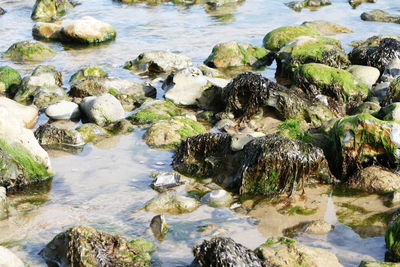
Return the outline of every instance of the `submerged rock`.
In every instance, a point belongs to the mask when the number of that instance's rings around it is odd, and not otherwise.
[[[0,93],[3,94],[7,94],[11,91],[12,91],[14,87],[18,86],[21,82],[21,77],[19,73],[14,69],[7,66],[1,66],[0,69]]]
[[[388,170],[381,167],[374,166],[370,166],[361,170],[359,173],[350,179],[350,187],[357,189],[361,191],[372,193],[384,193],[389,192],[396,191],[400,189],[400,176]]]
[[[0,246],[0,266],[5,267],[23,267],[27,266],[22,262],[22,260],[15,255],[12,251],[2,246]]]
[[[304,0],[302,1],[294,1],[286,3],[285,5],[294,10],[298,12],[299,12],[304,8],[308,8],[312,10],[313,10],[320,7],[327,6],[332,4],[330,0]]]
[[[14,118],[18,120],[27,128],[33,128],[35,124],[38,117],[38,110],[36,107],[32,106],[26,106],[18,103],[8,98],[4,97],[0,97],[0,107],[6,109],[9,113],[13,115]]]
[[[375,3],[378,1],[376,0],[348,0],[349,4],[354,8],[355,8],[361,4],[364,3]]]
[[[285,44],[299,36],[317,36],[320,34],[316,30],[311,27],[303,26],[285,26],[276,29],[266,34],[263,40],[264,47],[272,51],[279,51]]]
[[[2,187],[0,187],[0,221],[8,217],[8,200],[6,194],[6,188]],[[2,260],[1,256],[1,252],[0,255],[0,265]]]
[[[147,211],[157,213],[169,213],[175,215],[192,212],[198,208],[201,204],[200,202],[193,198],[178,195],[171,193],[163,193],[147,202],[144,208]]]
[[[382,10],[373,10],[371,11],[362,13],[361,15],[361,19],[365,21],[373,21],[384,22],[395,23],[400,24],[400,15],[392,14],[389,13]]]
[[[46,124],[40,126],[35,132],[35,136],[41,146],[47,149],[63,150],[69,152],[78,152],[82,149],[85,144],[81,135],[78,131],[70,129],[63,129],[55,126],[51,124]]]
[[[308,222],[302,225],[302,231],[309,234],[318,235],[325,235],[332,231],[334,228],[334,226],[327,222],[323,220],[317,220],[309,222]]]
[[[344,33],[348,33],[352,32],[352,30],[348,28],[329,21],[321,20],[316,20],[314,21],[307,21],[302,23],[302,26],[306,26],[311,28],[315,30],[317,32],[322,35],[334,35]]]
[[[46,108],[45,112],[48,117],[54,120],[69,120],[76,119],[80,117],[79,105],[73,102],[62,100],[51,105]]]
[[[162,241],[165,237],[168,232],[169,232],[170,228],[166,221],[165,216],[163,215],[158,215],[154,217],[153,217],[150,224],[150,227],[154,235],[157,240]]]
[[[209,56],[204,62],[207,66],[215,68],[221,68],[244,67],[242,66],[257,68],[268,65],[272,65],[273,57],[269,56],[269,51],[260,47],[255,46],[245,43],[241,43],[234,41],[230,41],[232,42],[227,42],[216,45],[212,50],[212,52]]]
[[[261,258],[266,266],[275,266],[279,267],[290,266],[317,266],[342,267],[336,256],[329,251],[324,249],[311,247],[300,244],[298,241],[285,237],[279,238],[270,238],[256,250],[256,254]]]
[[[112,136],[112,134],[104,128],[93,123],[86,123],[76,129],[82,136],[85,143],[93,142],[95,143],[110,137]]]
[[[91,227],[85,226],[74,226],[66,231],[57,235],[39,254],[45,259],[48,264],[52,264],[56,266],[134,266],[150,266],[151,256],[149,251],[138,246],[136,240],[128,241],[124,238],[99,231]]]
[[[135,72],[146,72],[152,74],[169,73],[178,71],[185,68],[192,67],[193,63],[192,63],[191,59],[185,56],[165,51],[150,51],[141,54],[134,60],[126,62],[124,68],[131,70]]]
[[[213,207],[229,207],[232,203],[234,199],[230,193],[222,189],[217,189],[219,190],[214,190],[205,194],[201,199],[202,202],[209,205]]]
[[[194,263],[200,266],[204,267],[213,266],[217,267],[228,266],[264,267],[265,266],[262,261],[258,258],[254,252],[247,248],[242,245],[235,242],[230,238],[224,237],[220,237],[216,238],[212,238],[210,241],[204,240],[202,244],[198,245],[193,248],[193,253],[195,258]]]
[[[134,124],[140,124],[138,125],[147,124],[151,124],[157,121],[171,119],[172,117],[181,115],[181,111],[173,102],[169,101],[156,100],[152,100],[144,103],[139,109],[135,110],[135,113],[127,118],[129,120]]]
[[[31,61],[38,62],[47,60],[52,58],[55,56],[55,52],[47,46],[43,44],[37,42],[31,41],[21,41],[23,42],[18,42],[12,45],[3,55],[3,57],[9,58],[14,61],[22,61],[20,62]]]
[[[36,20],[40,20],[49,21],[61,16],[65,14],[67,10],[73,8],[76,4],[70,0],[36,0],[31,16],[32,19]]]

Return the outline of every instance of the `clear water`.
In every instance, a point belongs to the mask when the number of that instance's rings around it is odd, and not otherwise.
[[[234,40],[260,45],[265,34],[278,26],[300,24],[304,21],[323,19],[338,23],[352,29],[354,33],[337,35],[349,52],[351,42],[368,38],[373,35],[387,33],[400,35],[400,25],[362,21],[359,17],[362,12],[377,8],[400,14],[400,0],[380,0],[375,4],[363,4],[354,11],[345,0],[332,0],[333,5],[314,11],[304,10],[300,13],[294,12],[278,0],[248,0],[235,8],[231,18],[226,21],[207,13],[201,4],[188,7],[165,4],[151,7],[144,4],[126,5],[110,0],[82,0],[82,4],[69,11],[66,17],[72,19],[88,15],[112,24],[118,32],[116,41],[100,46],[84,49],[75,49],[56,43],[48,43],[59,54],[44,64],[54,65],[63,73],[65,83],[73,73],[83,66],[97,64],[105,68],[112,76],[137,80],[144,79],[121,68],[125,61],[133,59],[141,52],[149,50],[165,50],[181,53],[192,58],[199,65],[209,54],[213,46],[217,43]],[[150,182],[149,173],[156,170],[169,170],[172,152],[151,150],[141,140],[142,131],[138,130],[133,134],[109,140],[100,146],[87,145],[82,153],[75,155],[52,155],[52,163],[56,174],[46,202],[37,208],[22,212],[16,212],[10,219],[0,222],[0,243],[6,243],[22,258],[35,266],[46,266],[37,254],[53,236],[71,225],[86,224],[105,230],[129,236],[142,236],[154,239],[148,229],[149,222],[154,214],[145,212],[140,209],[145,202],[157,194],[149,187]],[[179,216],[168,215],[167,219],[174,229],[164,242],[158,244],[157,261],[164,266],[185,266],[192,261],[191,246],[206,236],[197,232],[197,226],[211,223],[223,228],[237,241],[253,249],[267,238],[259,233],[257,227],[250,218],[233,213],[227,209],[216,209],[203,206],[195,212]],[[358,266],[361,259],[371,259],[382,260],[385,251],[383,237],[362,239],[348,227],[336,222],[336,229],[326,236],[319,237],[304,235],[298,238],[305,243],[330,249],[336,254],[345,266]],[[30,18],[34,0],[0,1],[0,6],[9,12],[0,18],[0,52],[4,52],[14,42],[32,39],[31,30],[34,23]],[[15,67],[25,74],[32,70],[37,64],[19,64],[0,58],[0,64]],[[263,75],[273,78],[275,67],[271,66],[264,71]],[[329,215],[334,218],[334,208],[332,204]]]

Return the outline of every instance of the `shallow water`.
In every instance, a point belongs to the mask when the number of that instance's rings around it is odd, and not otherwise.
[[[97,64],[103,67],[114,77],[145,80],[121,68],[125,61],[133,59],[140,53],[147,50],[165,50],[181,53],[192,58],[199,65],[208,55],[216,43],[234,40],[260,45],[265,34],[276,27],[301,23],[305,21],[321,19],[329,20],[351,28],[354,33],[337,35],[348,52],[350,42],[364,39],[381,33],[400,34],[400,26],[395,24],[361,21],[359,16],[362,12],[377,8],[396,13],[400,13],[400,1],[380,0],[375,4],[363,4],[356,9],[351,9],[346,0],[332,0],[333,5],[314,11],[304,10],[300,13],[296,13],[277,0],[248,0],[235,8],[232,16],[224,19],[207,13],[201,4],[188,7],[165,4],[151,7],[144,4],[126,5],[110,0],[83,0],[81,5],[69,11],[66,17],[72,19],[87,15],[111,23],[119,33],[115,42],[84,49],[71,48],[57,43],[48,44],[59,53],[53,59],[44,63],[54,65],[63,72],[65,84],[73,73],[84,65]],[[46,266],[37,254],[54,235],[74,224],[87,224],[104,230],[129,236],[143,236],[154,240],[148,228],[149,223],[154,214],[140,210],[144,203],[158,194],[149,188],[151,181],[149,175],[151,171],[170,170],[172,152],[151,150],[141,141],[142,131],[138,130],[131,135],[110,139],[96,146],[87,145],[82,153],[76,155],[52,154],[52,165],[56,173],[51,190],[42,200],[15,211],[12,217],[0,223],[0,243],[5,243],[33,266]],[[204,205],[195,212],[179,216],[167,215],[167,219],[174,229],[164,242],[157,243],[156,262],[165,266],[185,266],[192,261],[191,246],[212,233],[203,235],[196,231],[198,226],[213,224],[223,228],[236,241],[253,249],[267,238],[251,218],[233,213],[228,209],[214,209]],[[329,222],[335,223],[336,227],[332,233],[321,237],[303,235],[297,238],[308,244],[332,250],[345,266],[357,266],[362,259],[383,260],[385,248],[383,237],[367,238],[363,239],[350,228],[337,222],[332,199],[328,198],[325,213]],[[0,1],[0,6],[9,12],[0,18],[0,51],[4,52],[14,42],[32,39],[31,30],[34,23],[30,18],[34,0]],[[27,73],[38,64],[17,64],[0,57],[0,65],[6,64]],[[266,77],[273,78],[276,67],[270,66],[263,73]]]

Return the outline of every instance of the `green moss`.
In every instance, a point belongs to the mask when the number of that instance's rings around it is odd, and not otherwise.
[[[0,91],[8,92],[7,91],[11,88],[10,87],[18,85],[21,83],[21,77],[18,71],[14,70],[14,69],[7,66],[2,66],[4,67],[0,67]]]
[[[320,34],[313,29],[309,27],[303,26],[284,26],[286,27],[281,27],[274,30],[270,32],[264,37],[263,41],[264,47],[270,50],[275,51],[279,51],[286,43],[295,38],[301,36],[317,36]]]
[[[252,63],[252,58],[261,59],[265,57],[268,53],[268,51],[260,47],[252,46],[250,46],[246,49],[245,49],[239,44],[238,43],[238,47],[243,57],[243,59],[242,61],[243,65],[251,65]]]
[[[353,212],[356,212],[362,214],[368,214],[369,212],[369,211],[362,207],[355,205],[354,205],[350,203],[340,203],[339,207],[343,207]]]
[[[331,192],[332,194],[332,196],[341,197],[352,197],[359,196],[359,197],[368,195],[369,194],[358,189],[350,188],[348,186],[340,184],[334,186]]]
[[[34,42],[25,41],[19,42],[12,45],[3,55],[3,56],[11,59],[15,61],[42,61],[50,58],[54,56],[55,52],[46,46],[42,44]]]
[[[177,129],[177,133],[179,133],[181,137],[182,140],[184,140],[191,136],[193,136],[201,134],[206,132],[206,130],[204,126],[200,123],[191,119],[187,118],[175,118],[173,119],[182,122],[184,125],[185,126],[178,130]]]
[[[293,215],[302,215],[307,216],[315,214],[317,212],[318,208],[313,208],[313,209],[305,207],[297,206],[292,206],[287,212],[287,214],[292,216]]]
[[[133,239],[129,242],[132,247],[139,253],[153,253],[156,249],[156,245],[150,241],[144,238],[139,237]]]
[[[273,246],[277,244],[284,245],[288,245],[296,243],[297,241],[293,239],[285,237],[282,237],[278,239],[276,238],[270,238],[265,241],[267,242],[265,242],[258,247],[260,248],[268,248]]]
[[[81,81],[82,81],[88,78],[93,77],[103,78],[108,77],[108,73],[102,69],[98,67],[93,66],[89,66],[80,70],[71,76],[70,81],[70,83],[75,83]]]
[[[177,116],[181,113],[179,108],[171,101],[167,100],[167,101],[160,103],[155,104],[145,108],[132,115],[127,118],[129,120],[134,124],[148,124],[153,123],[160,120],[167,120],[173,117],[173,116]]]
[[[288,119],[280,124],[278,128],[279,128],[278,134],[282,136],[287,137],[291,139],[302,141],[308,143],[310,143],[313,139],[312,135],[305,131],[301,129],[301,123],[299,120],[295,119]]]

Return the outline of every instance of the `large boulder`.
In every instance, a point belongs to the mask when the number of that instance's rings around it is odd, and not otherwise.
[[[33,128],[35,124],[38,117],[38,110],[36,107],[32,106],[27,106],[17,103],[17,102],[5,97],[0,97],[0,107],[5,109],[11,114],[12,114],[14,118],[22,122],[23,125],[27,128]]]
[[[357,65],[352,65],[346,70],[352,74],[357,78],[364,83],[370,88],[377,82],[380,76],[380,70],[374,67]]]
[[[84,98],[80,106],[81,110],[86,116],[90,122],[94,122],[98,125],[103,126],[111,124],[121,120],[125,118],[125,112],[120,102],[112,95],[107,93],[108,94],[104,94],[97,96],[92,96]]]
[[[151,257],[150,254],[154,248],[153,246],[142,246],[135,240],[129,241],[124,238],[99,231],[91,227],[85,226],[75,226],[59,234],[39,253],[45,260],[49,264],[57,266],[85,266],[89,267],[102,266],[136,266],[141,267],[150,266]]]
[[[7,66],[1,66],[0,69],[0,94],[5,94],[9,92],[14,87],[18,86],[21,82],[21,77],[19,73],[14,69]]]
[[[12,251],[2,246],[0,246],[0,266],[5,267],[23,267],[27,266],[22,262],[22,260],[15,255]]]
[[[235,242],[230,238],[226,237],[217,237],[219,238],[214,238],[209,241],[205,239],[201,244],[194,247],[193,252],[195,258],[194,263],[202,267],[215,266],[217,267],[228,266],[264,267],[265,266],[262,261],[258,258],[254,252],[247,248],[242,245]]]
[[[388,170],[381,167],[375,166],[371,166],[363,169],[353,177],[351,177],[350,182],[350,187],[357,189],[361,191],[372,193],[383,193],[396,191],[400,189],[400,176]]]
[[[325,37],[301,36],[292,40],[279,50],[277,57],[277,77],[290,77],[297,67],[303,64],[310,63],[319,63],[338,68],[343,68],[349,65],[350,63],[341,45],[340,41]]]
[[[43,44],[37,42],[31,41],[21,41],[23,42],[18,42],[12,45],[3,55],[4,57],[9,58],[14,61],[24,62],[25,61],[31,61],[38,62],[47,60],[52,58],[55,56],[55,52],[47,46]]]
[[[169,73],[178,71],[185,68],[192,67],[193,63],[192,63],[191,59],[185,56],[165,51],[150,51],[141,54],[134,60],[126,62],[124,68],[137,72],[142,73],[147,72],[152,74]]]
[[[78,131],[70,129],[65,129],[55,126],[51,124],[46,124],[38,127],[35,132],[35,136],[39,143],[42,147],[48,150],[54,149],[55,150],[63,150],[69,152],[73,152],[80,151],[83,147],[85,143],[81,135]]]
[[[267,34],[266,35],[263,40],[264,47],[272,51],[278,51],[287,43],[297,37],[302,36],[317,36],[320,34],[316,30],[310,27],[304,26],[286,26],[275,29]]]
[[[367,21],[373,21],[384,22],[395,23],[400,24],[400,15],[395,14],[391,14],[382,10],[373,10],[371,11],[362,13],[361,15],[361,19]]]
[[[69,0],[36,0],[31,16],[32,19],[38,20],[42,20],[47,21],[55,19],[65,14],[67,10],[72,8],[76,5],[73,1]]]
[[[147,202],[144,208],[147,211],[155,213],[169,213],[175,215],[192,212],[198,208],[201,204],[199,201],[193,198],[177,195],[173,193],[163,193],[154,198]]]
[[[269,56],[268,57],[269,51],[263,48],[255,46],[245,43],[241,43],[234,41],[229,42],[221,43],[215,46],[209,56],[204,62],[207,66],[215,68],[222,68],[245,67],[250,67],[259,68],[266,65],[271,65],[273,57]]]
[[[135,110],[135,113],[127,118],[129,120],[134,124],[140,124],[138,125],[147,124],[151,124],[157,121],[170,119],[175,116],[181,115],[181,111],[173,102],[169,101],[156,100],[152,100],[144,103],[140,108]]]

